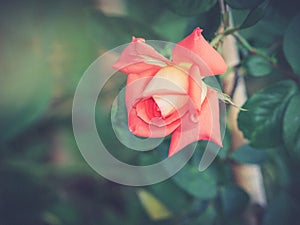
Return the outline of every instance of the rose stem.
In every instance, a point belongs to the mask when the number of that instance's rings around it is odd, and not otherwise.
[[[246,224],[251,225],[258,225],[260,222],[257,214],[254,210],[257,205],[260,207],[265,207],[266,203],[265,189],[264,189],[262,173],[259,166],[255,165],[243,165],[236,163],[232,164],[232,168],[236,183],[248,193],[250,197],[250,206],[244,216]],[[241,107],[247,99],[245,82],[243,77],[239,77],[236,80],[236,70],[231,70],[229,74],[222,79],[225,94],[232,94],[233,102]],[[237,120],[239,109],[231,106],[228,115],[228,124],[231,134],[231,150],[233,151],[242,145],[248,142],[243,136],[242,132],[238,128]],[[229,67],[233,67],[239,64],[240,61],[237,47],[235,43],[235,39],[232,35],[228,35],[224,40],[223,45],[223,56],[228,66]],[[232,21],[230,11],[226,6],[223,0],[219,0],[220,4],[223,4],[223,10],[225,7],[228,18],[228,25],[232,27]],[[222,30],[229,29],[223,24]]]

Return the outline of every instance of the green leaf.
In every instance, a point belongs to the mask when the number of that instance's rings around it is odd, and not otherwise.
[[[164,1],[170,9],[171,10],[176,13],[183,16],[194,16],[207,11],[211,8],[216,4],[217,0],[164,0]]]
[[[188,164],[176,174],[176,175],[172,177],[176,184],[188,193],[195,197],[202,199],[211,199],[215,197],[216,197],[217,191],[216,180],[212,174],[210,173],[209,169],[204,170],[206,171],[200,172],[196,166],[192,166]]]
[[[269,87],[262,90],[252,95],[242,107],[249,111],[240,111],[238,118],[238,124],[240,129],[243,133],[246,138],[250,140],[252,146],[260,148],[268,148],[275,147],[283,143],[282,136],[282,123],[284,111],[290,98],[297,92],[297,85],[292,81],[288,80],[278,82]]]
[[[249,197],[247,193],[244,190],[237,186],[232,184],[229,184],[221,188],[220,192],[221,196],[221,202],[224,212],[225,216],[232,217],[242,213],[246,208],[249,202]]]
[[[287,26],[287,19],[280,13],[282,12],[271,7],[268,7],[266,15],[254,26],[241,30],[240,34],[250,42],[252,46],[259,47],[269,48],[274,42],[278,41],[278,37],[283,35],[285,30]],[[236,25],[242,24],[245,19],[245,14],[244,10],[232,10],[233,17]]]
[[[286,31],[284,35],[283,46],[284,53],[287,60],[290,65],[295,73],[300,76],[300,62],[299,64],[300,53],[299,48],[300,50],[300,38],[299,40],[300,34],[300,28],[299,30],[300,24],[300,14],[298,14],[289,24]]]
[[[270,63],[264,58],[260,56],[256,55],[251,55],[251,56],[247,58],[245,64],[247,72],[251,75],[257,77],[264,76],[270,74],[272,70],[272,67]]]
[[[267,7],[269,3],[269,0],[265,0],[267,1],[264,1],[260,4],[253,8],[247,16],[245,20],[243,22],[239,27],[241,29],[247,28],[252,26],[254,25],[264,17]]]
[[[237,149],[231,154],[231,158],[236,161],[242,164],[262,164],[266,159],[266,155],[265,151],[259,150],[254,148],[247,144],[245,144]]]
[[[246,0],[225,0],[228,5],[233,8],[240,9],[245,9],[252,8],[258,5],[264,1],[265,0],[250,0],[252,1]]]
[[[283,134],[284,142],[287,148],[292,152],[296,154],[296,156],[300,157],[300,105],[300,95],[298,92],[298,94],[292,97],[288,105],[284,116],[283,125]]]
[[[203,29],[202,35],[207,39],[210,40],[214,38],[218,28],[219,28],[221,21],[221,17],[219,4],[216,4],[215,6],[208,11],[204,13],[202,13],[190,22],[189,25],[188,29],[190,32],[197,27],[202,27],[200,28]]]

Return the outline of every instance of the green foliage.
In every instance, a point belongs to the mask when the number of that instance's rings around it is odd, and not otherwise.
[[[162,203],[166,205],[170,211],[174,214],[180,214],[184,212],[182,211],[187,211],[182,209],[186,208],[190,208],[190,203],[188,194],[184,194],[182,193],[182,189],[174,183],[174,181],[170,179],[170,180],[165,181],[157,184],[151,185],[148,189],[156,196],[162,201]],[[174,196],[178,196],[175,199]]]
[[[198,26],[202,28],[200,29],[203,29],[202,33],[205,38],[209,40],[210,40],[214,37],[216,32],[220,25],[221,21],[221,17],[219,4],[217,4],[208,11],[200,14],[192,20],[189,25],[190,29],[189,27],[190,32],[196,27]]]
[[[300,27],[300,16],[299,13],[296,17],[291,20],[285,32],[284,37],[283,47],[284,53],[288,62],[292,68],[294,72],[298,75],[300,75],[300,70],[299,59],[300,55],[299,50],[300,46],[300,42],[299,38],[300,32],[299,25]]]
[[[232,184],[230,184],[223,186],[220,191],[221,203],[225,216],[229,218],[235,217],[237,215],[241,214],[245,210],[248,205],[249,201],[249,197],[247,193],[244,190],[237,186]]]
[[[264,1],[266,0],[255,0],[251,1],[245,0],[226,0],[226,3],[233,8],[240,9],[244,9],[253,8],[258,5]]]
[[[248,74],[257,77],[268,75],[271,73],[272,69],[271,63],[266,59],[261,56],[253,55],[251,55],[246,59],[245,66]]]
[[[257,23],[255,25],[242,30],[239,33],[249,41],[253,46],[263,48],[269,48],[273,44],[279,41],[278,39],[283,35],[287,25],[288,19],[283,15],[281,10],[276,8],[272,4],[272,0],[268,6],[265,13],[264,17]],[[247,16],[249,12],[244,10],[233,10],[233,17],[236,25],[242,24]]]
[[[283,124],[283,136],[284,142],[286,146],[293,156],[300,157],[300,138],[299,140],[300,134],[300,95],[299,93],[293,96],[288,104],[286,111],[284,115]]]
[[[267,158],[266,152],[252,147],[247,144],[245,144],[237,149],[231,154],[231,158],[237,162],[243,164],[260,164],[264,163]]]
[[[217,191],[217,186],[215,177],[211,174],[209,170],[204,171],[206,172],[199,173],[199,171],[197,167],[193,166],[187,164],[184,168],[183,168],[175,175],[172,178],[176,184],[184,190],[186,191],[193,196],[202,199],[211,199],[216,197]]]
[[[292,197],[287,194],[289,193],[279,192],[276,196],[270,203],[270,205],[267,210],[263,223],[263,225],[279,225],[294,224],[298,224],[300,221],[298,215],[299,211],[299,207],[295,201],[295,200],[291,198]]]
[[[89,31],[92,37],[95,42],[101,45],[100,47],[104,48],[104,50],[108,50],[113,48],[119,45],[129,43],[133,36],[142,37],[149,40],[153,40],[152,39],[156,40],[161,38],[158,35],[154,33],[154,31],[139,21],[126,17],[119,17],[115,16],[113,17],[109,17],[104,14],[100,11],[96,10],[92,10],[88,12],[88,25]]]
[[[222,159],[226,159],[228,156],[231,146],[231,137],[229,129],[226,129],[224,138],[223,139],[223,148],[221,148],[218,154],[218,156]]]
[[[166,11],[153,25],[153,27],[154,31],[160,35],[164,40],[167,40],[176,43],[181,40],[184,36],[185,31],[187,26],[188,26],[190,20],[189,18],[180,16],[176,14],[171,11]],[[176,32],[179,31],[181,32]]]
[[[79,224],[78,222],[80,221],[78,209],[70,202],[66,201],[61,201],[63,202],[56,201],[47,211],[43,213],[43,218],[47,223],[60,225],[61,224]]]
[[[128,0],[126,1],[127,5],[128,13],[130,17],[137,21],[143,21],[150,24],[154,22],[158,19],[159,19],[162,14],[167,10],[167,8],[163,1],[159,0],[154,0],[150,1],[146,0]]]
[[[270,0],[265,0],[260,4],[253,8],[247,16],[245,20],[243,22],[239,27],[241,29],[247,28],[252,26],[254,25],[262,19],[265,14],[269,1]]]
[[[172,214],[166,207],[163,203],[150,193],[145,190],[141,189],[137,191],[137,193],[141,202],[141,203],[147,212],[149,216],[152,220],[160,220],[169,218],[173,215]]]
[[[196,223],[201,224],[213,225],[216,222],[215,219],[217,216],[217,212],[215,208],[211,205],[208,207],[207,207],[206,211],[200,215],[198,219],[197,218]]]
[[[215,5],[217,1],[215,0],[163,0],[171,10],[180,15],[185,16],[193,16],[207,11]]]
[[[41,59],[41,55],[33,52],[33,48],[28,50],[26,55],[20,54],[21,51],[27,49],[12,47],[2,49],[7,58],[1,62],[2,73],[0,85],[0,105],[1,109],[0,116],[1,120],[0,135],[0,141],[5,141],[13,137],[38,120],[39,118],[45,111],[49,105],[52,95],[53,81],[51,76],[48,71],[48,68],[44,61]]]
[[[289,101],[292,96],[297,92],[297,88],[296,84],[292,81],[280,81],[263,90],[252,95],[247,101],[243,107],[249,111],[241,111],[238,118],[239,127],[243,132],[245,137],[251,141],[251,145],[260,148],[265,148],[274,147],[282,144],[283,141],[282,136],[282,123],[284,112]]]
[[[239,126],[250,143],[231,152],[231,138],[229,129],[226,130],[222,148],[211,166],[203,172],[199,172],[198,166],[207,142],[199,142],[194,155],[187,165],[173,177],[163,182],[142,189],[148,194],[143,204],[137,196],[138,188],[117,185],[104,179],[93,171],[86,163],[78,150],[73,136],[71,124],[72,97],[79,80],[86,69],[99,55],[110,49],[130,42],[132,36],[178,42],[197,26],[203,28],[203,34],[209,41],[215,37],[222,19],[228,15],[221,15],[219,3],[215,0],[147,0],[125,0],[127,10],[122,16],[112,15],[101,11],[95,1],[73,0],[36,1],[2,1],[0,10],[1,51],[0,58],[0,220],[0,225],[44,225],[155,224],[159,225],[172,224],[188,225],[193,224],[245,224],[241,217],[250,203],[248,194],[235,184],[231,164],[235,163],[259,165],[262,170],[268,201],[262,220],[264,225],[299,224],[300,180],[299,172],[300,146],[299,54],[299,5],[293,1],[233,0],[224,1],[232,8],[234,25],[240,28],[237,32],[246,42],[236,41],[242,61],[233,70],[246,76],[246,83],[251,96],[243,107],[249,110],[240,112],[238,121]],[[157,162],[168,156],[169,136],[152,152],[137,152],[125,146],[117,139],[119,134],[128,145],[136,138],[128,130],[124,96],[120,94],[116,105],[112,103],[124,84],[127,76],[117,73],[107,83],[99,96],[95,115],[100,137],[115,157],[130,164],[147,165]],[[148,216],[149,211],[157,213],[157,207],[149,197],[154,197],[163,207],[168,216],[157,221]],[[151,144],[140,137],[141,145]],[[269,86],[259,92],[255,90]],[[278,78],[282,81],[273,84]]]
[[[0,177],[1,186],[0,187],[0,221],[2,224],[15,225],[21,224],[28,225],[41,222],[41,214],[45,209],[51,205],[54,199],[53,195],[45,183],[45,181],[43,181],[31,173],[26,172],[13,168],[4,167],[6,164],[2,164],[0,171],[1,176]]]

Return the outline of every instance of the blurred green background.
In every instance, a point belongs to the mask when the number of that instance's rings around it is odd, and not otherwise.
[[[277,81],[284,81],[284,92],[280,92],[282,86],[275,87],[269,97],[262,96],[271,106],[255,101],[248,103],[248,109],[266,109],[274,125],[268,132],[284,129],[284,134],[292,134],[282,139],[283,134],[279,133],[275,145],[271,135],[266,139],[262,136],[251,138],[257,124],[247,124],[248,115],[240,117],[240,126],[255,147],[245,146],[235,153],[230,153],[230,133],[226,133],[223,150],[209,169],[201,173],[196,170],[202,153],[200,141],[197,153],[180,173],[165,182],[142,188],[122,186],[106,180],[92,170],[83,159],[76,145],[72,132],[71,113],[73,96],[79,80],[89,65],[99,56],[108,50],[131,41],[131,36],[178,42],[198,25],[204,30],[203,34],[208,40],[212,40],[221,22],[220,7],[216,0],[123,0],[116,1],[76,0],[42,0],[2,1],[0,7],[0,189],[0,225],[81,225],[138,224],[212,224],[245,224],[243,214],[249,205],[249,197],[246,192],[235,184],[231,168],[232,163],[258,164],[263,170],[268,202],[266,209],[259,209],[260,224],[269,225],[300,224],[300,175],[299,122],[289,120],[299,114],[299,67],[300,38],[299,2],[290,0],[286,1],[272,0],[266,8],[262,0],[248,1],[226,0],[233,9],[234,24],[242,24],[247,15],[253,14],[240,34],[254,47],[276,60],[276,67],[260,56],[253,54],[239,42],[241,62],[235,69],[245,76],[249,95]],[[124,151],[124,146],[116,140],[109,120],[112,101],[124,84],[126,76],[119,74],[108,82],[99,99],[96,117],[101,137],[117,157],[130,163],[147,164],[165,157],[168,146],[165,142],[153,152],[143,155]],[[284,108],[278,109],[273,119],[274,108],[286,100],[295,95],[287,116],[283,119]],[[283,120],[295,124],[291,132],[288,125],[282,125]],[[277,102],[271,97],[277,95]],[[288,44],[282,45],[286,38]]]

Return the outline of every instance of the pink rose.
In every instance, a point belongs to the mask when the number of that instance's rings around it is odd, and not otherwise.
[[[202,140],[210,140],[222,147],[222,142],[220,133],[219,106],[218,93],[203,82],[202,79],[206,76],[221,74],[225,72],[227,68],[223,59],[220,55],[203,37],[200,28],[196,28],[191,34],[174,46],[171,60],[167,59],[156,51],[141,38],[133,38],[132,42],[124,49],[114,67],[124,73],[128,74],[125,98],[128,115],[128,122],[129,130],[134,134],[141,137],[158,138],[172,134],[171,142],[169,150],[169,156],[174,154],[187,145],[195,141]]]

